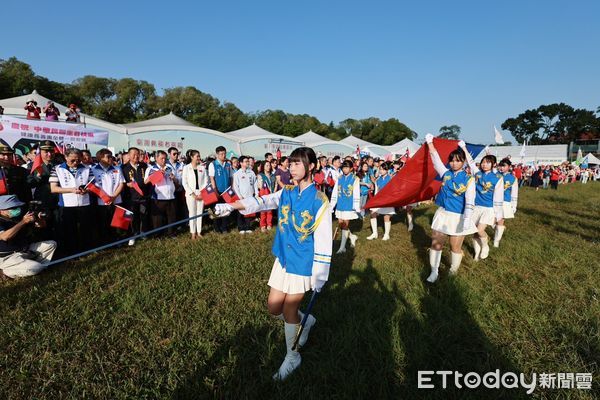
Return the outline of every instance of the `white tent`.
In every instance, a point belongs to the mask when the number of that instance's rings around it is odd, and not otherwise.
[[[600,159],[593,154],[592,153],[588,153],[584,158],[585,161],[587,158],[587,164],[592,165],[600,165]]]
[[[239,146],[238,140],[219,131],[199,127],[190,122],[172,113],[163,116],[147,120],[124,125],[129,139],[129,145],[152,151],[155,150],[165,150],[171,147],[175,147],[181,150],[194,149],[200,151],[202,157],[213,154],[217,146],[224,146],[229,150],[233,149],[237,151]]]
[[[342,157],[353,154],[355,152],[355,148],[347,144],[329,139],[310,130],[307,132],[294,138],[296,140],[303,142],[305,146],[310,147],[319,155],[320,154],[327,157],[331,157],[338,156]]]
[[[406,138],[392,145],[386,146],[382,146],[392,153],[402,156],[404,155],[408,148],[410,158],[412,157],[416,151],[421,147],[411,140]]]
[[[490,153],[496,156],[498,160],[503,158],[510,157],[511,163],[516,164],[520,163],[528,165],[537,164],[547,164],[558,165],[567,160],[568,145],[564,144],[556,145],[531,145],[523,147],[522,145],[512,146],[496,146],[490,147]],[[485,154],[482,152],[474,159],[478,163]]]
[[[245,128],[225,133],[229,136],[237,140],[239,144],[239,154],[242,154],[262,158],[265,153],[269,152],[274,154],[279,149],[282,155],[289,155],[294,149],[303,146],[302,142],[290,137],[275,134],[264,129],[255,124],[253,124]]]
[[[355,149],[358,146],[361,152],[365,152],[373,156],[383,158],[391,152],[383,146],[377,145],[351,135],[350,135],[339,142],[345,143],[351,146]]]

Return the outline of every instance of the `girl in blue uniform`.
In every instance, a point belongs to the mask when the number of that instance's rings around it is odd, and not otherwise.
[[[475,201],[475,206],[472,219],[479,232],[473,236],[474,260],[476,261],[487,258],[489,254],[488,236],[486,232],[486,226],[495,226],[495,221],[500,221],[503,217],[503,211],[504,183],[502,174],[494,171],[496,164],[496,157],[489,154],[485,155],[481,160],[479,169],[466,149],[466,145],[464,141],[460,141],[459,146],[464,150],[472,173],[475,179],[476,196]]]
[[[278,209],[278,224],[272,249],[275,259],[268,284],[271,288],[268,297],[268,309],[271,315],[284,321],[284,328],[287,350],[286,356],[277,373],[272,377],[276,380],[283,380],[301,364],[300,353],[292,349],[299,324],[303,316],[299,308],[305,292],[311,290],[320,291],[328,278],[332,247],[332,222],[329,202],[324,193],[317,190],[312,180],[312,174],[317,162],[316,155],[312,149],[303,146],[293,151],[289,157],[291,177],[297,185],[286,185],[278,192],[262,196],[243,199],[231,204],[218,204],[215,208],[215,213],[219,216],[224,216],[236,209],[246,214]],[[310,329],[317,320],[310,314],[299,340],[300,347],[306,343]]]
[[[437,280],[443,245],[450,236],[451,262],[450,274],[456,274],[462,260],[462,245],[465,235],[475,233],[477,229],[471,219],[474,207],[475,195],[475,189],[474,178],[468,175],[463,169],[466,157],[464,151],[458,148],[450,153],[448,159],[450,169],[446,168],[435,148],[432,134],[426,134],[426,140],[434,168],[442,180],[442,185],[436,199],[436,203],[440,206],[434,216],[432,223],[432,243],[429,256],[431,269],[431,274],[426,280],[432,284]]]
[[[346,242],[349,237],[352,246],[353,248],[358,237],[349,231],[349,221],[357,218],[360,211],[360,179],[354,174],[352,161],[345,160],[342,165],[342,173],[338,178],[333,189],[331,199],[331,209],[336,208],[335,215],[338,220],[338,225],[341,231],[341,242],[340,247],[336,254],[340,254],[346,252]]]
[[[518,181],[514,175],[510,172],[511,164],[510,159],[504,158],[498,165],[498,171],[502,174],[504,186],[504,195],[502,207],[503,213],[503,218],[499,219],[497,222],[494,239],[494,247],[499,247],[499,244],[505,230],[505,220],[514,218],[517,209],[518,195],[518,188],[519,186]]]
[[[391,221],[391,216],[395,214],[395,209],[392,207],[384,207],[380,208],[371,209],[370,222],[372,230],[372,234],[366,238],[369,240],[378,239],[377,220],[378,215],[384,215],[384,235],[382,240],[386,241],[390,239]],[[391,181],[392,177],[388,173],[389,169],[387,163],[380,163],[378,178],[375,181],[375,195]]]

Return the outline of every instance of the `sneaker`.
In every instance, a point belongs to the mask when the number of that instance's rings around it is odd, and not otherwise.
[[[239,235],[240,234],[242,235],[246,233],[246,231],[239,231]]]
[[[135,245],[135,241],[136,243],[135,239],[130,239],[128,242],[128,246],[131,246]]]
[[[265,227],[261,227],[261,232],[263,232],[263,233],[267,231],[267,228]]]
[[[269,231],[273,228],[271,226],[267,226],[267,230]]]
[[[254,232],[251,230],[246,230],[245,233],[247,234],[251,234]]]

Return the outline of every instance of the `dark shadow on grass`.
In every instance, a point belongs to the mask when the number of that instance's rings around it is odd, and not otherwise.
[[[423,266],[420,276],[422,282],[430,275],[429,251],[428,251],[431,245],[431,238],[422,225],[423,218],[419,217],[426,216],[427,208],[423,209],[417,209],[413,210],[413,216],[415,223],[414,222],[412,232],[409,232],[412,245],[417,253],[418,258],[421,262]],[[430,224],[432,217],[427,219]],[[418,223],[416,222],[419,218],[421,219]]]
[[[575,223],[571,220],[569,221],[552,214],[529,208],[524,207],[519,209],[520,212],[534,217],[537,222],[550,227],[559,232],[574,236],[578,236],[585,240],[596,244],[600,239],[597,234],[594,236],[585,234],[578,230],[569,228],[571,227],[576,228],[582,228],[591,231],[596,231],[598,227],[591,225],[579,223]]]

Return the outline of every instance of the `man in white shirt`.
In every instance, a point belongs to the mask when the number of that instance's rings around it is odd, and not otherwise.
[[[180,153],[178,149],[174,147],[171,147],[167,150],[168,156],[167,164],[171,166],[175,171],[175,176],[177,180],[175,188],[175,192],[176,216],[177,220],[179,220],[187,218],[187,207],[184,193],[184,189],[181,183],[182,181],[182,176],[183,172],[184,162],[180,161]]]
[[[257,196],[258,194],[257,180],[255,174],[249,166],[249,160],[247,156],[242,156],[239,158],[240,164],[240,169],[236,171],[233,177],[233,189],[237,196],[241,199]],[[252,233],[251,226],[251,218],[247,218],[239,212],[237,214],[237,223],[240,234]]]
[[[159,149],[156,153],[156,163],[149,167],[146,171],[144,184],[153,184],[151,208],[151,216],[154,229],[164,225],[164,219],[166,218],[168,224],[174,223],[176,219],[175,190],[175,183],[177,182],[176,173],[172,166],[166,164],[167,153]],[[168,235],[174,234],[174,228],[168,228]],[[154,174],[161,174],[157,177],[150,177]]]
[[[120,168],[113,165],[113,156],[110,150],[103,148],[96,153],[96,158],[99,162],[91,168],[91,172],[94,178],[93,184],[100,188],[105,193],[110,197],[107,203],[99,197],[96,198],[97,202],[96,213],[96,222],[98,227],[97,236],[97,245],[107,244],[116,234],[115,229],[111,227],[111,223],[115,208],[115,204],[121,204],[121,193],[124,187],[125,180]]]

